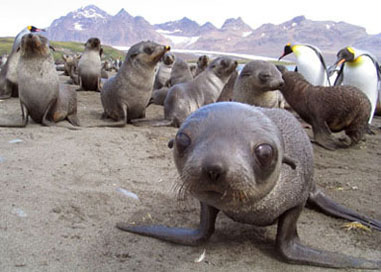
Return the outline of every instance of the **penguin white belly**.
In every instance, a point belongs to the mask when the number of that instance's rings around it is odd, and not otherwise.
[[[356,87],[360,89],[368,98],[371,104],[371,114],[369,119],[369,123],[371,123],[375,109],[377,101],[378,93],[378,80],[376,68],[373,62],[370,58],[366,57],[362,57],[360,61],[353,64],[345,63],[344,70],[343,69],[344,76],[342,84],[345,85],[351,85]]]
[[[296,61],[298,69],[298,72],[302,74],[306,80],[312,84],[312,85],[329,86],[325,69],[321,62],[320,58],[316,54],[312,49],[306,48],[298,48],[298,52],[293,52],[296,56]]]

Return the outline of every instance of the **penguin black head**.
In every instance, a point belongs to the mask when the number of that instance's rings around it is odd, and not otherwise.
[[[44,29],[40,29],[33,26],[28,26],[27,28],[30,32],[34,33],[35,32],[41,32],[42,31],[43,32],[47,31]]]
[[[288,43],[284,48],[284,50],[283,55],[279,57],[278,61],[287,55],[292,53],[293,51],[292,52],[292,47],[290,43]]]
[[[338,66],[342,64],[347,61],[353,61],[355,58],[355,53],[352,47],[347,47],[342,49],[337,53],[337,59],[335,63],[336,66]]]

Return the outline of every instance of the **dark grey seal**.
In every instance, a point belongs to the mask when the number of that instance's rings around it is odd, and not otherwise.
[[[320,145],[330,150],[338,148],[344,148],[358,143],[363,137],[364,133],[368,127],[371,105],[369,100],[366,95],[357,88],[349,85],[333,86],[326,87],[322,86],[315,86],[306,81],[301,73],[286,71],[283,72],[284,86],[280,90],[287,102],[298,114],[303,120],[312,126],[315,141]],[[347,136],[339,140],[334,138],[331,132],[339,132],[344,131]]]
[[[336,203],[317,189],[313,179],[313,150],[307,135],[295,117],[283,109],[267,109],[234,102],[220,102],[203,107],[189,116],[179,129],[174,140],[168,144],[173,147],[174,160],[181,179],[179,187],[180,194],[190,194],[201,202],[200,225],[195,229],[169,227],[158,225],[130,225],[126,223],[117,223],[119,229],[185,245],[198,245],[208,240],[214,231],[217,216],[220,210],[234,221],[260,226],[278,224],[275,247],[284,260],[291,263],[340,268],[367,268],[376,269],[381,267],[381,261],[373,261],[312,248],[301,243],[297,233],[297,221],[307,201],[317,206],[326,213],[362,223],[381,231],[381,222],[363,216]]]

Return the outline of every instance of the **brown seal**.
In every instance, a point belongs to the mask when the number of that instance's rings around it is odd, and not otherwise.
[[[312,248],[301,243],[297,233],[297,221],[307,201],[320,207],[324,212],[351,220],[358,220],[381,231],[381,222],[363,216],[336,203],[316,188],[313,179],[313,150],[308,137],[300,124],[292,114],[282,109],[267,109],[234,102],[213,103],[201,108],[189,116],[179,129],[174,140],[168,145],[174,148],[173,154],[175,163],[181,179],[179,186],[180,194],[190,194],[201,202],[200,224],[197,229],[178,228],[155,225],[140,226],[123,223],[116,224],[119,229],[185,245],[198,245],[210,238],[214,231],[217,216],[220,210],[234,221],[260,226],[267,226],[277,223],[276,248],[286,262],[327,267],[381,268],[381,262],[359,258]]]
[[[369,100],[358,88],[351,86],[334,86],[328,87],[318,86],[314,86],[307,82],[300,73],[285,71],[282,76],[286,84],[280,90],[287,102],[298,114],[303,120],[312,126],[315,141],[320,145],[328,149],[333,150],[339,147],[346,147],[356,144],[362,139],[363,135],[366,130],[371,106]],[[339,132],[344,130],[349,139],[346,137],[339,141],[334,138],[331,132]]]
[[[81,56],[79,55],[63,55],[62,57],[64,61],[64,74],[70,77],[71,81],[70,83],[77,85],[79,85],[78,65],[78,62]]]
[[[203,55],[199,57],[197,61],[195,71],[194,69],[194,74],[193,76],[195,77],[201,73],[208,67],[209,63],[209,57],[205,55]]]
[[[60,90],[59,85],[59,78],[55,69],[53,57],[50,51],[49,41],[44,36],[28,34],[21,39],[21,44],[18,50],[20,51],[20,58],[18,64],[19,95],[22,112],[23,124],[1,125],[11,127],[22,127],[27,125],[29,116],[37,123],[44,125],[51,125],[50,121],[57,122],[67,118],[73,125],[78,125],[78,120],[76,116],[76,92],[64,89]]]
[[[80,59],[78,63],[78,73],[80,84],[80,90],[96,91],[100,91],[101,77],[101,57],[103,50],[101,47],[101,41],[97,38],[90,38],[85,44],[85,50]]]
[[[233,101],[244,103],[252,105],[270,108],[277,107],[282,107],[282,103],[283,99],[281,94],[277,91],[284,83],[280,72],[274,64],[260,60],[255,60],[246,64],[242,70],[235,83],[233,91]]]
[[[185,83],[177,84],[170,88],[164,102],[164,111],[165,119],[170,121],[171,125],[172,125],[178,128],[188,115],[202,106],[208,104],[216,102],[221,93],[222,89],[229,79],[231,75],[235,70],[237,66],[237,62],[227,57],[219,57],[211,62],[207,69],[191,81]]]
[[[129,50],[125,60],[115,77],[111,78],[105,83],[101,92],[101,100],[104,109],[103,118],[110,118],[119,122],[111,126],[124,126],[127,122],[130,123],[132,119],[145,118],[145,110],[151,96],[155,70],[155,66],[161,58],[171,47],[165,46],[149,41],[145,41],[134,45]]]

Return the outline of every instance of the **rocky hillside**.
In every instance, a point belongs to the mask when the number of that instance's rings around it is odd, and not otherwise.
[[[343,22],[323,21],[313,21],[301,16],[296,17],[288,21],[278,25],[267,23],[254,30],[240,18],[228,18],[220,29],[209,23],[201,25],[184,16],[181,20],[152,25],[141,16],[133,17],[123,9],[113,16],[108,14],[94,5],[90,5],[72,12],[54,21],[48,29],[47,35],[51,40],[62,41],[73,41],[84,42],[90,37],[95,36],[99,37],[103,44],[118,46],[129,46],[142,40],[153,40],[160,43],[169,44],[175,48],[180,49],[205,50],[243,53],[273,57],[279,57],[283,50],[284,45],[289,42],[300,42],[313,44],[321,49],[329,62],[333,60],[337,51],[343,47],[349,45],[369,51],[381,58],[381,33],[377,35],[368,35],[364,28]]]

